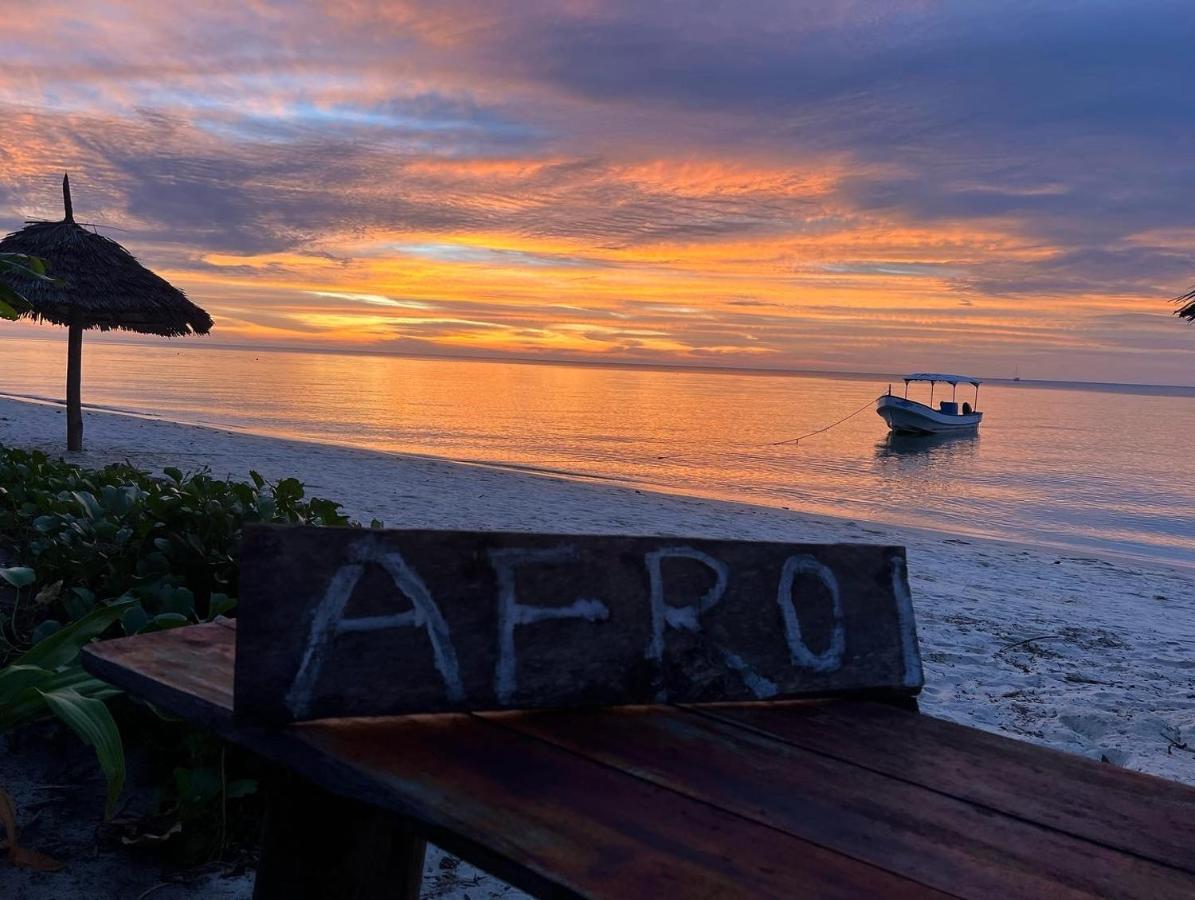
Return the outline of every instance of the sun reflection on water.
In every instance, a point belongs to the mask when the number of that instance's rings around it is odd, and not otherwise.
[[[188,421],[248,429],[255,432],[388,451],[412,452],[615,480],[671,491],[803,509],[821,513],[1027,540],[1050,540],[1184,561],[1195,558],[1195,482],[1187,453],[1195,439],[1195,392],[1161,395],[986,383],[979,398],[986,418],[979,435],[923,439],[887,437],[882,420],[867,410],[823,434],[786,446],[778,442],[836,421],[886,390],[888,379],[616,368],[127,344],[93,341],[87,346],[85,401]],[[52,341],[5,340],[5,392],[60,397],[64,347]]]

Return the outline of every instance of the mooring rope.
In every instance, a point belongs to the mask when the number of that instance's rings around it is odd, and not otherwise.
[[[867,409],[871,408],[876,401],[873,399],[867,401],[863,406],[841,419],[829,425],[822,428],[794,438],[773,442],[763,446],[776,446],[790,444],[798,444],[802,440],[828,431],[847,421]]]
[[[799,445],[800,441],[826,432],[846,422],[871,407],[876,401],[872,399],[866,402],[860,407],[841,419],[821,428],[793,438],[759,444],[746,445],[745,449],[760,447],[767,447],[787,445]],[[706,456],[711,454],[682,453],[656,456],[656,460],[668,460]]]

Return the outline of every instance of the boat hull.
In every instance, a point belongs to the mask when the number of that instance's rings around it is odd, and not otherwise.
[[[923,404],[900,397],[885,395],[878,398],[876,411],[894,433],[920,435],[959,433],[978,430],[983,414],[979,412],[963,415],[954,415],[941,412]]]

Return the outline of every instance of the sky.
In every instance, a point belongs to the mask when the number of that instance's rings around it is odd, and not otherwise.
[[[27,218],[61,218],[60,175],[71,172],[76,217],[122,243],[214,315],[210,343],[697,365],[876,371],[957,370],[995,376],[1195,384],[1195,329],[1174,318],[1168,300],[1195,284],[1195,4],[1184,2],[932,2],[625,0],[238,2],[0,2],[0,229],[15,230]],[[1,323],[4,336],[40,333],[42,325]]]

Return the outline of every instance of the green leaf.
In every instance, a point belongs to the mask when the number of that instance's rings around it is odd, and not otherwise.
[[[222,593],[214,593],[210,595],[209,604],[209,617],[214,618],[218,616],[224,615],[236,607],[237,601]]]
[[[275,497],[280,501],[294,499],[294,500],[301,499],[304,495],[304,488],[302,483],[296,478],[285,478],[279,482],[275,488]]]
[[[163,470],[164,474],[173,480],[177,485],[183,481],[183,472],[179,469],[175,467],[168,467]]]
[[[53,619],[47,619],[38,624],[32,633],[31,638],[32,643],[36,644],[54,634],[62,628],[62,624],[58,621]]]
[[[181,615],[185,618],[194,613],[195,604],[193,592],[184,587],[177,587],[165,598],[163,603],[164,611]]]
[[[38,531],[44,533],[51,531],[58,525],[61,520],[59,515],[43,515],[33,519],[33,527]]]
[[[317,524],[322,524],[328,526],[342,526],[348,524],[349,518],[340,512],[341,504],[323,498],[312,498],[309,502],[309,508],[316,518]]]
[[[251,795],[256,793],[258,789],[258,783],[256,779],[236,779],[228,783],[225,791],[226,795],[229,799],[235,799]]]
[[[153,617],[153,622],[160,628],[164,630],[189,624],[189,619],[185,616],[181,614],[172,612],[163,612]]]
[[[70,664],[77,658],[80,648],[101,634],[116,621],[134,604],[135,600],[128,600],[97,609],[39,642],[16,660],[17,664],[39,666],[50,669]]]
[[[30,669],[44,673],[44,680],[12,695],[6,695],[0,698],[0,733],[51,714],[41,692],[55,692],[67,689],[75,691],[82,696],[98,700],[104,700],[119,694],[119,690],[106,683],[94,678],[77,666],[69,667],[63,671],[55,673],[36,667],[17,667],[13,666],[4,671],[19,669]],[[19,687],[22,681],[33,679],[30,674],[12,682],[14,687]]]
[[[33,584],[36,579],[36,574],[34,570],[30,568],[17,566],[19,567],[0,568],[0,577],[9,584],[19,589]]]
[[[57,691],[63,689],[71,689],[86,697],[92,697],[99,699],[114,696],[122,692],[119,689],[91,675],[78,666],[71,666],[55,673],[42,686],[42,690],[49,691]]]
[[[95,519],[103,515],[103,510],[93,494],[87,491],[75,491],[70,493],[80,505],[89,518]]]
[[[139,575],[145,578],[169,574],[171,570],[170,561],[162,552],[154,552],[139,557],[136,564],[136,570]]]
[[[207,767],[184,768],[178,767],[174,769],[175,785],[179,804],[184,813],[202,812],[208,803],[219,795],[220,787],[219,775],[214,769]]]
[[[71,593],[62,598],[62,606],[66,613],[69,620],[73,621],[81,619],[92,611],[95,607],[94,595],[85,588],[74,588]]]
[[[94,698],[84,697],[72,689],[61,689],[53,692],[41,692],[46,704],[53,713],[75,731],[84,742],[94,747],[107,783],[107,800],[105,806],[105,820],[112,817],[125,780],[125,765],[123,748],[119,731],[111,713],[103,702]]]
[[[136,604],[129,608],[122,617],[121,623],[126,635],[132,635],[141,631],[149,622],[149,617],[140,605]]]
[[[54,281],[46,276],[46,262],[38,257],[19,253],[0,253],[0,272],[9,272],[43,281]]]
[[[0,318],[10,320],[15,320],[20,318],[20,313],[12,303],[14,299],[19,299],[19,296],[5,286],[0,283]]]
[[[51,677],[53,673],[43,668],[34,666],[10,665],[0,671],[0,707],[10,707],[20,695],[30,689],[42,685]]]

